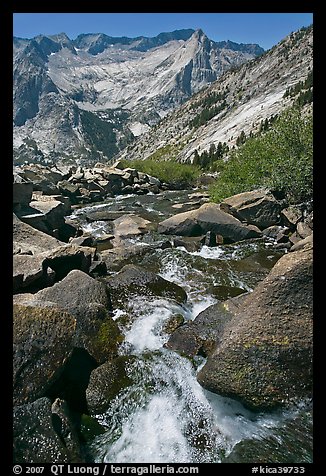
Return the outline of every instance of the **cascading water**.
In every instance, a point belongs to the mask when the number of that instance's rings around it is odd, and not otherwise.
[[[184,248],[155,249],[141,257],[134,258],[134,262],[159,274],[164,278],[184,288],[188,296],[186,305],[180,305],[169,299],[139,296],[133,297],[115,312],[114,318],[120,321],[125,337],[120,353],[131,357],[126,369],[127,374],[132,383],[114,398],[106,412],[95,417],[105,429],[104,433],[94,438],[88,445],[95,462],[130,463],[180,463],[221,462],[232,450],[238,442],[271,437],[279,439],[278,430],[294,419],[300,412],[300,408],[279,412],[255,414],[246,409],[239,403],[204,390],[196,380],[196,374],[205,361],[204,357],[196,357],[191,361],[163,347],[169,337],[165,331],[165,325],[174,315],[182,315],[186,321],[194,319],[201,311],[218,301],[215,292],[219,286],[237,287],[248,292],[267,274],[280,255],[272,251],[265,245],[254,241],[240,244],[212,248],[202,247],[200,251],[189,252]],[[149,213],[154,217],[171,215],[171,209],[166,210],[157,197],[136,197],[142,200],[147,219]],[[119,201],[125,206],[135,198],[128,197]],[[97,230],[102,226],[95,223],[91,225]],[[120,317],[129,316],[126,321]],[[167,200],[166,207],[171,205]]]

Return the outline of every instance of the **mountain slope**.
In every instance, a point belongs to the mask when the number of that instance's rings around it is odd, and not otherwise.
[[[176,159],[180,161],[192,161],[196,151],[200,154],[204,151],[208,151],[212,144],[225,143],[230,147],[235,146],[240,133],[248,134],[257,132],[262,121],[280,112],[292,103],[294,98],[290,95],[283,97],[287,89],[306,79],[312,71],[313,28],[308,26],[288,36],[277,45],[263,55],[246,63],[239,68],[231,70],[225,73],[215,82],[194,96],[174,112],[160,122],[120,154],[120,158],[137,159],[144,159],[151,156],[161,159]]]
[[[95,159],[102,158],[111,158],[136,136],[144,132],[195,93],[215,80],[230,67],[241,64],[264,51],[257,45],[240,45],[230,42],[215,43],[206,36],[202,30],[180,30],[169,33],[163,33],[154,38],[115,38],[102,34],[90,34],[80,35],[74,40],[70,40],[64,33],[50,36],[39,36],[31,40],[14,38],[14,142],[17,159],[36,156],[54,158],[62,155]]]

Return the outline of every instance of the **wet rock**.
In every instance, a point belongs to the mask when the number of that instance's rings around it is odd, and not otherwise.
[[[32,304],[14,304],[13,309],[13,362],[14,404],[18,405],[31,402],[39,397],[43,396],[53,381],[57,379],[66,361],[71,353],[76,326],[76,320],[70,313],[54,307],[52,303],[39,301]]]
[[[239,296],[228,300],[223,303],[218,303],[210,306],[199,314],[193,321],[188,322],[177,329],[171,336],[166,345],[166,347],[179,353],[187,357],[193,357],[199,353],[206,356],[211,354],[221,340],[226,326],[232,319],[235,311],[244,300],[244,296]]]
[[[130,185],[126,185],[128,186],[123,187],[121,191],[122,194],[132,194],[134,191],[133,187]]]
[[[283,256],[276,264],[270,273],[254,290],[236,312],[235,316],[224,330],[223,338],[209,358],[197,377],[199,382],[206,388],[219,394],[239,399],[247,406],[253,409],[273,408],[299,399],[311,397],[312,377],[312,250],[303,249]]]
[[[195,252],[200,250],[202,243],[203,237],[199,236],[200,237],[184,237],[183,239],[177,238],[172,238],[171,242],[172,242],[173,247],[183,247],[189,252]]]
[[[208,290],[210,294],[211,294],[219,300],[222,301],[238,296],[244,293],[246,293],[246,290],[242,288],[234,286],[220,285],[216,285],[211,287]]]
[[[255,460],[255,463],[276,463],[295,464],[299,461],[303,463],[313,463],[313,439],[312,416],[312,411],[301,411],[299,415],[292,419],[286,421],[278,428],[273,429],[273,434],[264,436],[257,439],[245,439],[236,444],[231,453],[223,461],[223,463],[251,463]]]
[[[178,214],[161,222],[158,226],[158,232],[166,234],[172,234],[184,236],[198,236],[203,235],[210,231],[222,236],[225,242],[235,242],[247,239],[261,236],[260,232],[251,229],[242,224],[239,220],[219,209],[218,205],[212,203],[208,203],[203,205],[198,209]]]
[[[121,271],[113,276],[108,277],[106,281],[109,287],[113,303],[121,301],[124,302],[134,294],[140,294],[156,296],[172,299],[179,303],[184,303],[187,299],[186,292],[179,286],[166,280],[160,276],[144,269],[139,266],[131,265],[125,265]]]
[[[164,325],[162,329],[163,333],[170,334],[171,334],[177,330],[175,329],[177,329],[184,324],[185,320],[182,314],[177,314],[172,316],[168,320]]]
[[[147,179],[149,184],[154,185],[158,187],[160,187],[161,183],[161,181],[159,179],[149,175],[148,174]]]
[[[204,199],[209,199],[210,197],[209,193],[201,191],[202,192],[195,192],[188,195],[188,198],[192,200],[201,199],[206,198]]]
[[[150,191],[150,186],[147,184],[140,184],[136,183],[133,188],[133,192],[137,194],[137,195],[141,195],[148,194]]]
[[[159,248],[165,250],[163,249],[168,249],[173,247],[173,245],[172,241],[168,240],[166,240],[162,242],[161,243],[159,247]]]
[[[270,192],[263,190],[256,190],[254,191],[241,193],[223,200],[220,205],[221,210],[231,214],[235,217],[242,221],[245,221],[249,224],[255,225],[261,229],[280,223],[280,219],[281,205]]]
[[[96,221],[112,221],[117,219],[121,217],[122,216],[129,214],[129,212],[122,210],[116,211],[106,210],[102,210],[92,209],[94,210],[89,210],[85,213],[87,221],[91,222]]]
[[[217,243],[216,234],[210,231],[208,231],[205,236],[201,241],[202,244],[209,247],[213,247],[217,246]]]
[[[84,460],[79,439],[79,435],[75,427],[74,418],[66,401],[56,397],[51,406],[52,417],[52,421],[53,427],[61,440],[64,444],[67,449],[70,456],[70,461],[74,463],[84,462]]]
[[[116,397],[120,391],[132,384],[132,380],[128,376],[126,372],[126,368],[131,361],[135,358],[131,356],[120,356],[113,360],[106,362],[92,371],[86,393],[86,398],[89,411],[92,416],[106,411],[110,404],[110,401]]]
[[[122,241],[121,245],[116,246],[112,249],[105,250],[101,252],[101,257],[105,262],[108,270],[113,271],[119,271],[122,267],[130,262],[133,258],[138,256],[140,257],[155,248],[146,244],[131,245],[125,246]]]
[[[66,416],[65,425],[65,433],[61,429],[63,426],[61,421],[62,417],[52,411],[51,401],[47,398],[43,397],[32,403],[18,406],[14,408],[13,419],[13,450],[14,462],[19,464],[24,463],[30,464],[45,463],[81,463],[85,461],[82,456],[78,439],[72,423],[68,415]]]
[[[292,243],[289,241],[285,242],[281,242],[274,245],[273,248],[276,250],[290,250],[292,246]]]

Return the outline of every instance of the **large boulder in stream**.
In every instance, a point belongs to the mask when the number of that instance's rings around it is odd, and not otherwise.
[[[220,205],[221,210],[232,215],[240,220],[256,226],[263,229],[272,225],[276,225],[280,223],[281,205],[269,191],[263,190],[256,190],[254,191],[244,192],[230,197],[223,200]]]
[[[173,333],[165,346],[170,349],[179,353],[184,356],[191,358],[199,354],[206,356],[210,355],[215,349],[217,344],[220,343],[223,337],[224,330],[230,322],[235,311],[247,297],[247,294],[229,299],[222,303],[218,303],[210,306],[203,311],[192,321],[190,321],[179,327]]]
[[[73,340],[74,346],[86,349],[89,354],[99,362],[102,362],[115,356],[117,352],[117,344],[122,338],[116,323],[111,319],[112,306],[109,291],[105,284],[94,279],[83,272],[78,270],[73,270],[61,281],[48,288],[41,290],[34,295],[34,298],[39,301],[48,301],[53,303],[61,309],[64,310],[76,318],[77,322],[76,329]]]
[[[238,219],[225,212],[220,209],[219,205],[212,203],[204,203],[200,208],[175,215],[161,222],[158,226],[158,232],[165,234],[179,235],[184,236],[197,236],[204,235],[209,231],[222,236],[225,242],[235,242],[247,239],[259,237],[261,236],[260,230],[251,225],[247,226],[242,224]]]
[[[241,400],[245,405],[253,409],[268,409],[304,398],[311,398],[312,386],[312,337],[313,333],[312,310],[312,290],[313,286],[312,261],[312,249],[304,248],[302,250],[286,254],[278,261],[269,274],[254,290],[234,314],[234,316],[224,329],[221,341],[216,343],[216,349],[208,358],[207,362],[198,374],[198,381],[207,389],[220,394]]]
[[[14,404],[19,405],[30,402],[44,395],[53,381],[58,378],[65,363],[71,354],[76,326],[76,319],[70,314],[48,302],[39,302],[38,305],[30,305],[19,303],[14,303],[13,310],[13,362]]]
[[[116,397],[121,390],[132,384],[132,380],[128,376],[126,371],[128,364],[136,358],[133,356],[120,356],[115,359],[106,362],[92,371],[90,377],[88,386],[86,392],[87,405],[90,413],[95,415],[102,413],[107,410],[112,399]]]
[[[87,373],[89,378],[90,372],[97,364],[117,356],[117,346],[123,340],[117,325],[109,314],[111,307],[110,298],[106,286],[80,271],[74,270],[60,282],[35,294],[22,294],[14,296],[14,396],[16,404],[27,403],[48,394],[53,386],[60,387],[57,382],[64,377],[67,387],[74,378],[82,361],[81,371]],[[78,380],[88,379],[83,375],[79,375]]]
[[[143,294],[149,296],[157,296],[172,299],[181,304],[187,301],[187,293],[179,286],[166,280],[160,276],[139,266],[133,265],[126,265],[118,273],[105,279],[109,287],[111,296],[114,304],[119,302],[124,302],[129,299],[134,294]]]

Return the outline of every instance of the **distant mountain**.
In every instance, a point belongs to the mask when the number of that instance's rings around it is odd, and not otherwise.
[[[222,48],[231,50],[236,51],[240,51],[246,53],[252,54],[256,56],[258,56],[264,53],[264,49],[257,44],[246,44],[240,43],[240,44],[228,40],[226,41],[216,42],[217,47],[222,49]]]
[[[240,135],[254,133],[260,129],[262,122],[279,113],[294,102],[301,95],[311,99],[313,64],[313,26],[300,30],[290,35],[264,54],[224,73],[208,87],[194,95],[181,106],[120,153],[119,158],[144,159],[152,156],[162,159],[176,159],[180,161],[192,161],[196,155],[209,151],[213,144],[217,148],[220,141],[231,148],[235,146]],[[230,42],[222,43],[230,48]]]
[[[134,38],[122,37],[118,38],[100,34],[83,34],[71,41],[65,33],[48,36],[41,35],[32,39],[14,38],[14,133],[15,161],[38,160],[45,158],[78,158],[90,160],[110,159],[139,136],[196,93],[213,82],[229,69],[240,65],[263,53],[263,49],[257,45],[238,44],[229,41],[216,43],[208,38],[203,31],[189,29],[163,33],[153,38],[141,37]]]

